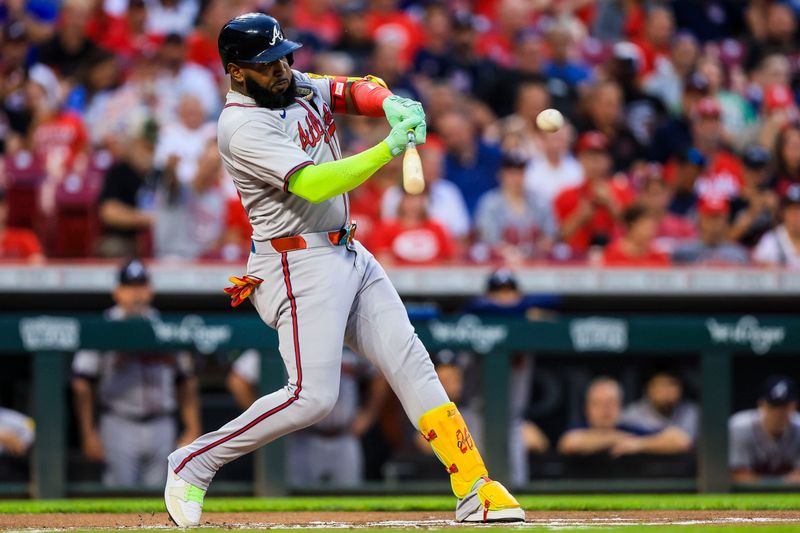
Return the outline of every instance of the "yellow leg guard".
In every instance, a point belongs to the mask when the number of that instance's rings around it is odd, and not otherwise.
[[[483,477],[488,476],[488,472],[471,436],[464,420],[454,403],[450,402],[434,409],[421,416],[419,422],[419,427],[424,437],[428,440],[437,456],[445,466],[447,471],[450,475],[452,489],[457,498],[464,498],[469,494],[476,481]]]

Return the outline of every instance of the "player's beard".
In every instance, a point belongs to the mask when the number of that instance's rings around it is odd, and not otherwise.
[[[245,86],[249,94],[255,101],[258,106],[273,109],[285,108],[291,104],[296,94],[296,83],[293,75],[291,76],[288,87],[281,93],[274,93],[269,89],[262,86],[253,79],[249,77],[245,77]]]

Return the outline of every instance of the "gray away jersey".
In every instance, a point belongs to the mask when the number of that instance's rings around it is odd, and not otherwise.
[[[287,191],[290,175],[307,166],[340,159],[341,153],[331,106],[330,80],[326,78],[314,78],[293,70],[294,79],[300,92],[308,93],[308,97],[296,97],[293,104],[283,109],[269,109],[256,106],[254,99],[234,91],[229,91],[226,104],[218,120],[218,145],[224,166],[233,179],[253,229],[253,239],[259,241],[311,232],[331,231],[342,228],[348,221],[348,201],[346,193],[315,205]]]

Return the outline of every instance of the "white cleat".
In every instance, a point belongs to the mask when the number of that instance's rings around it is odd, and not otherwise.
[[[203,499],[206,491],[189,483],[173,472],[172,468],[168,467],[167,480],[164,493],[165,504],[170,518],[178,527],[193,527],[199,525],[202,513]]]
[[[480,523],[520,522],[525,520],[525,513],[517,501],[499,482],[486,478],[481,478],[476,482],[471,491],[465,498],[458,500],[456,510],[456,518],[457,522]]]

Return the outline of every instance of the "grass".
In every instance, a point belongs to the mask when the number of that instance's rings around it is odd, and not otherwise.
[[[518,498],[523,507],[529,510],[552,511],[673,510],[800,510],[800,495],[785,493],[781,494],[701,494],[581,495],[523,495]],[[206,501],[204,508],[205,512],[334,511],[451,511],[454,507],[454,498],[445,496],[375,496],[371,497],[351,496],[298,497],[286,498],[215,498],[211,495]],[[160,498],[131,498],[127,499],[12,500],[0,501],[0,514],[73,513],[150,513],[164,511],[163,502]]]

